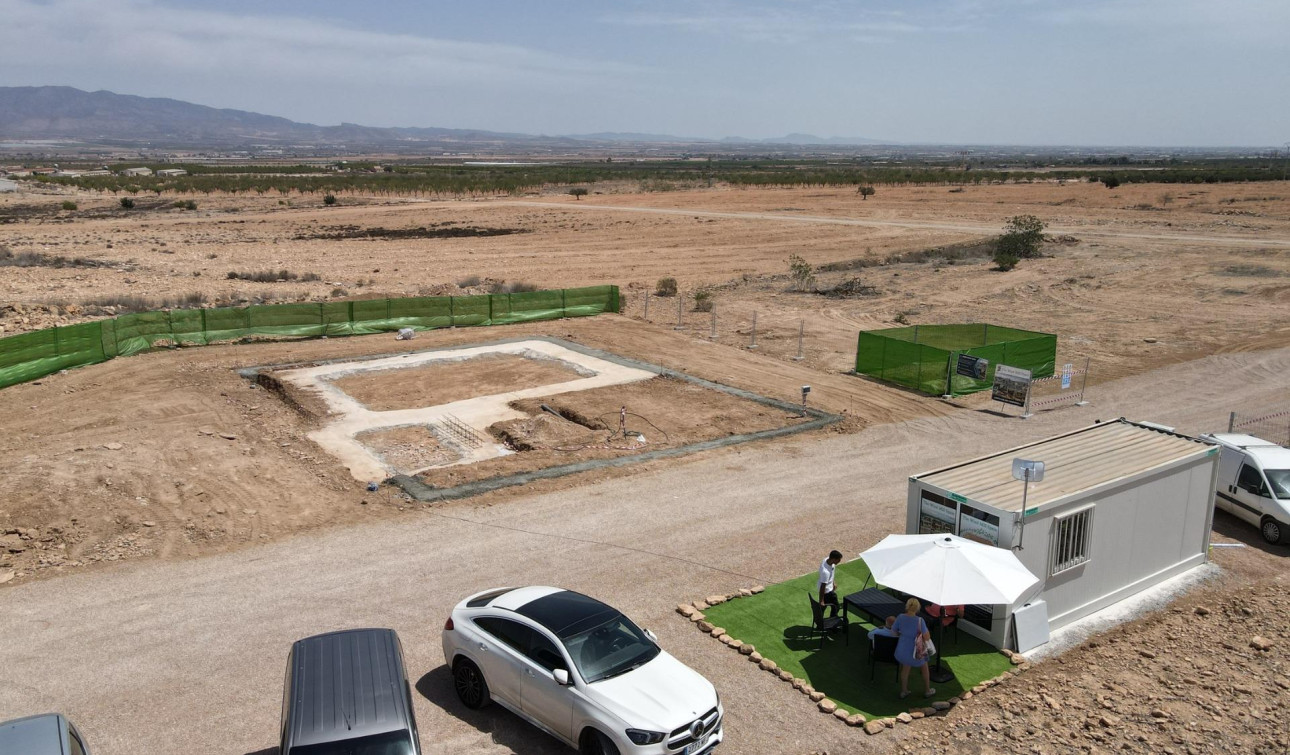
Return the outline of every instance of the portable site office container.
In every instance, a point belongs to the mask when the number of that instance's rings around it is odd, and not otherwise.
[[[1119,419],[910,478],[907,505],[907,533],[948,533],[1014,550],[1021,561],[1041,582],[1012,606],[968,606],[959,627],[997,647],[1016,647],[1011,631],[1013,614],[1024,605],[1031,617],[1046,610],[1047,626],[1051,631],[1207,561],[1219,456],[1216,447],[1163,429]],[[1029,483],[1023,512],[1023,484],[1011,475],[1015,457],[1045,462],[1044,480]]]

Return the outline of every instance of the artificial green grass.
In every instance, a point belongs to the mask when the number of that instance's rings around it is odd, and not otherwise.
[[[848,712],[859,712],[869,718],[886,717],[930,703],[923,695],[921,673],[911,668],[909,686],[912,694],[904,700],[899,699],[898,665],[876,663],[871,681],[867,633],[873,626],[851,613],[850,645],[840,632],[826,636],[821,650],[819,636],[811,634],[812,615],[807,595],[817,595],[816,572],[768,587],[760,594],[730,601],[704,610],[707,620],[725,629],[731,637],[754,645],[758,652],[795,676],[805,680]],[[955,680],[935,685],[937,693],[931,700],[946,700],[1011,668],[1009,660],[992,647],[964,632],[955,633],[949,628],[938,647],[943,653],[942,664],[954,673]],[[838,596],[861,590],[870,574],[862,559],[838,565],[836,574]],[[930,628],[936,640],[936,628]]]

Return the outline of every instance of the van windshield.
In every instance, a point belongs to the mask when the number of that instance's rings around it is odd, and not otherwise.
[[[408,731],[393,731],[384,733],[340,741],[303,746],[290,747],[289,755],[415,755]]]
[[[1290,499],[1290,469],[1282,470],[1265,470],[1265,473],[1272,490],[1273,495],[1279,499]]]

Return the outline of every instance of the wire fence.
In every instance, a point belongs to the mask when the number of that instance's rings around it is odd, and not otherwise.
[[[1083,364],[1077,367],[1074,363],[1067,363],[1052,376],[1031,380],[1028,391],[1025,406],[1022,416],[1027,418],[1037,412],[1069,406],[1083,406],[1089,403],[1084,397],[1089,373],[1090,359],[1086,357]]]
[[[650,292],[625,292],[620,295],[621,311],[624,315],[687,333],[693,336],[774,356],[801,361],[810,356],[808,346],[811,335],[808,318],[773,314],[741,306],[723,306],[711,300],[695,300],[694,291],[678,291],[674,295],[663,296]]]
[[[1268,407],[1252,413],[1231,412],[1229,416],[1228,432],[1252,435],[1285,446],[1290,446],[1290,405],[1282,405],[1275,407]]]

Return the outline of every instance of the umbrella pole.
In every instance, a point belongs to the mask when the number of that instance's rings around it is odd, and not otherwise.
[[[929,675],[931,680],[936,683],[947,683],[955,678],[953,673],[947,670],[942,668],[941,661],[943,654],[943,633],[944,627],[943,618],[944,606],[942,606],[942,616],[938,617],[937,658],[935,666],[930,670]]]

